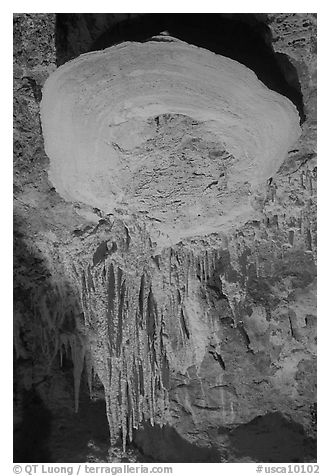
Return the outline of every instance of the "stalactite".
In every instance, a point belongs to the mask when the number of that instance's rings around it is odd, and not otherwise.
[[[79,395],[81,379],[82,372],[84,367],[85,353],[85,349],[83,345],[79,341],[75,335],[71,335],[69,341],[74,369],[73,371],[74,379],[74,394],[75,412],[78,412],[79,406]]]
[[[164,349],[161,345],[162,313],[158,307],[151,284],[152,267],[150,262],[152,255],[151,244],[144,230],[118,225],[119,230],[111,238],[111,242],[117,243],[115,253],[104,255],[104,261],[94,260],[92,266],[88,260],[75,263],[75,270],[72,274],[73,279],[79,288],[87,331],[85,335],[95,335],[95,340],[87,345],[91,347],[90,355],[84,355],[90,383],[92,368],[98,373],[105,389],[107,414],[110,430],[111,443],[115,442],[121,432],[124,450],[126,445],[126,438],[132,439],[133,428],[137,428],[143,419],[148,419],[152,424],[162,422],[162,416],[158,409],[158,400],[167,398],[167,393],[162,386],[163,356]],[[175,288],[183,281],[184,274],[173,271],[178,268],[181,257],[169,252],[167,261],[159,256],[157,268],[162,267],[164,262],[168,264],[168,283]],[[81,369],[82,355],[78,353],[77,342],[71,341],[72,351],[75,364],[76,390],[78,390],[79,373]],[[102,364],[105,360],[109,363],[105,368]],[[90,356],[94,355],[92,364],[89,360]],[[135,262],[140,257],[139,265]],[[121,241],[121,236],[127,237]],[[127,245],[129,233],[129,247]]]
[[[85,358],[85,364],[87,377],[87,381],[90,397],[92,396],[93,388],[93,373],[94,369],[93,368],[93,363],[90,354],[87,352],[86,351]]]
[[[172,332],[177,334],[177,346],[190,348],[192,327],[184,304],[189,296],[193,297],[198,288],[205,289],[216,270],[222,255],[216,247],[178,245],[155,256],[147,231],[132,220],[128,223],[116,218],[108,227],[106,220],[79,246],[86,250],[80,253],[72,264],[72,259],[66,259],[68,276],[71,276],[73,288],[78,290],[82,318],[76,338],[68,333],[61,336],[56,345],[60,355],[71,353],[74,366],[75,408],[78,407],[80,382],[84,364],[90,394],[92,394],[93,374],[97,374],[104,386],[105,397],[111,444],[115,444],[121,434],[123,449],[126,449],[126,439],[131,440],[134,428],[138,428],[142,421],[147,420],[154,424],[165,425],[168,405],[168,393],[171,385],[167,335]],[[95,245],[99,233],[99,245]]]
[[[203,262],[204,270],[204,276],[205,282],[207,282],[209,274],[208,260],[207,251],[208,250],[205,250],[204,255],[204,264]]]

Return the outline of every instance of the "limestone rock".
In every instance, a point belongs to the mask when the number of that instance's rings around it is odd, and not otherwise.
[[[15,15],[14,113],[15,307],[14,324],[16,461],[113,461],[123,457],[113,444],[128,445],[128,458],[161,461],[311,461],[315,458],[316,368],[316,143],[315,17],[311,14],[213,15],[223,25],[222,36],[238,27],[259,34],[271,66],[276,63],[302,103],[270,89],[244,63],[244,54],[228,58],[191,39],[183,22],[167,36],[165,19],[151,41],[131,42],[126,33],[144,28],[155,17],[119,15],[73,14],[55,17],[52,13]],[[144,454],[136,454],[129,440],[133,439]],[[207,35],[201,18],[200,36]],[[103,52],[92,51],[107,46]]]
[[[43,91],[41,113],[46,152],[50,158],[50,178],[56,189],[66,200],[82,202],[98,208],[107,214],[121,208],[126,214],[139,213],[174,243],[186,237],[218,231],[225,231],[234,224],[247,219],[253,211],[250,202],[250,194],[275,173],[300,135],[299,116],[294,106],[284,97],[266,88],[249,69],[235,61],[173,39],[165,42],[125,43],[99,52],[86,54],[64,65],[49,77]]]

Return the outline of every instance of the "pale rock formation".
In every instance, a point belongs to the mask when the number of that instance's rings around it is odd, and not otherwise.
[[[288,99],[268,89],[249,69],[235,61],[166,36],[166,41],[150,41],[146,43],[124,43],[99,52],[89,53],[65,64],[49,77],[44,88],[41,113],[46,152],[50,158],[50,179],[58,192],[67,200],[80,202],[97,208],[108,214],[120,209],[127,214],[140,214],[152,227],[154,240],[163,243],[176,243],[183,238],[227,230],[250,217],[253,210],[250,194],[275,173],[300,135],[299,118],[296,108]]]

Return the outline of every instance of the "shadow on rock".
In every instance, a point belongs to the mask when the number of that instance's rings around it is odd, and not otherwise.
[[[14,432],[14,453],[13,458],[14,462],[49,462],[51,459],[49,449],[47,445],[51,427],[51,413],[46,407],[35,389],[33,387],[31,390],[23,392],[22,401],[22,418],[20,426]]]
[[[154,461],[161,462],[183,463],[222,462],[222,456],[216,449],[212,448],[200,447],[190,443],[181,437],[174,428],[167,426],[161,427],[157,425],[153,427],[149,424],[145,424],[141,430],[137,430],[133,438],[134,443],[146,457],[152,457]]]
[[[316,444],[315,440],[307,436],[302,425],[287,419],[280,413],[276,412],[257,417],[245,425],[241,425],[229,433],[230,441],[234,452],[237,458],[249,457],[255,461],[280,463],[299,462],[310,462],[316,460]]]

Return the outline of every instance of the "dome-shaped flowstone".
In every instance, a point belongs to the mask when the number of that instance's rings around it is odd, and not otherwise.
[[[174,39],[166,42],[124,43],[104,50],[83,55],[59,68],[47,81],[43,91],[42,110],[42,122],[46,151],[50,159],[49,176],[57,191],[67,200],[83,202],[108,213],[120,208],[127,213],[141,214],[161,235],[170,237],[170,242],[176,242],[185,237],[227,230],[231,225],[248,218],[252,210],[248,197],[252,190],[276,172],[300,134],[299,116],[295,107],[288,99],[269,89],[249,69],[235,61]]]

